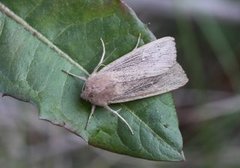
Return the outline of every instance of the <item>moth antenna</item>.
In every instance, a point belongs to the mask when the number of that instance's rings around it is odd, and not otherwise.
[[[137,49],[140,43],[141,38],[141,34],[140,32],[138,38],[137,43],[134,48],[133,50]]]
[[[119,111],[121,110],[116,111],[112,109],[108,106],[104,106],[106,109],[110,111],[122,120],[127,126],[133,135],[134,133],[131,127],[125,119],[119,114],[118,115],[118,111]]]
[[[85,126],[85,130],[86,130],[90,120],[92,116],[95,111],[96,106],[94,105],[92,105],[91,112],[88,117],[88,118],[87,122]]]
[[[98,64],[95,68],[93,72],[94,73],[96,73],[101,66],[104,60],[105,55],[106,51],[105,50],[105,46],[104,42],[102,38],[100,38],[102,45],[103,50],[101,58]]]
[[[116,50],[116,48],[109,54],[108,54],[107,58],[106,56],[104,60],[106,61],[107,59],[111,57]],[[103,63],[102,66],[105,66]]]
[[[64,70],[61,71],[65,73],[66,73],[66,74],[79,79],[84,81],[88,80],[84,77],[78,76],[72,73],[68,72]]]

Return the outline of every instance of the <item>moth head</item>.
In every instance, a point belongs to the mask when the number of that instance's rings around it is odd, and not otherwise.
[[[86,80],[85,87],[82,93],[81,92],[81,97],[86,100],[90,102],[95,105],[102,106],[106,106],[110,100],[111,100],[114,95],[115,91],[114,83],[110,75],[106,74],[97,74],[99,73],[92,75]]]

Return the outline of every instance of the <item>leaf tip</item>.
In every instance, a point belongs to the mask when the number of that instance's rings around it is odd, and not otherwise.
[[[186,159],[183,151],[180,152],[180,153],[182,157],[182,160],[180,161],[185,161]]]

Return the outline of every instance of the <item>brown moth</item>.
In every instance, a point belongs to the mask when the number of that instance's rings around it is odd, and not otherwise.
[[[65,71],[64,72],[70,75],[85,81],[85,87],[81,95],[82,98],[88,101],[93,105],[86,125],[86,128],[93,114],[96,106],[100,106],[104,107],[116,115],[127,125],[133,135],[133,130],[126,120],[116,111],[110,108],[109,104],[126,102],[157,95],[171,91],[180,87],[187,83],[188,79],[183,69],[176,61],[176,50],[174,38],[170,37],[166,37],[159,39],[137,48],[140,40],[140,36],[135,49],[104,67],[99,72],[98,70],[103,62],[105,54],[105,46],[103,41],[101,38],[103,49],[103,53],[100,61],[91,75],[87,79]]]

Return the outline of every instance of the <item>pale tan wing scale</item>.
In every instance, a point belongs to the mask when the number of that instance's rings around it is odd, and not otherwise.
[[[98,73],[114,72],[117,75],[119,75],[119,79],[124,78],[123,80],[127,80],[128,81],[133,79],[131,78],[137,79],[141,78],[145,76],[154,76],[167,72],[176,62],[176,50],[175,45],[174,38],[170,37],[165,37],[160,39],[159,39],[145,45],[132,51],[118,59],[109,64],[105,67],[101,69]],[[128,76],[127,78],[125,77]]]
[[[140,99],[157,95],[165,93],[176,89],[184,85],[189,81],[180,65],[177,63],[165,73],[161,74],[157,76],[147,77],[140,79],[125,82],[123,81],[119,82],[119,80],[116,84],[116,90],[121,94],[118,94],[112,98],[112,100],[108,103],[118,103],[130,101]]]
[[[102,73],[109,74],[114,77],[114,81],[116,89],[118,93],[113,97],[109,103],[116,103],[125,102],[148,97],[160,94],[165,93],[178,88],[186,84],[188,80],[183,70],[180,65],[176,61],[176,50],[175,45],[174,38],[170,37],[164,37],[138,48],[118,59],[105,67],[98,72],[98,74]]]

